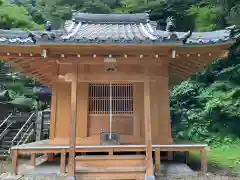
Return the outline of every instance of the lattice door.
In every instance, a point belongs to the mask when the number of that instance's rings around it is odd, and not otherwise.
[[[134,101],[133,94],[133,84],[112,84],[112,113],[112,132],[118,133],[122,135],[133,135],[133,99]],[[89,136],[94,135],[100,135],[102,128],[104,132],[109,132],[110,128],[110,84],[89,84],[89,127],[88,125],[89,131]]]
[[[89,114],[109,114],[110,112],[110,84],[90,84],[89,87]],[[112,84],[112,113],[115,114],[132,114],[133,112],[133,85],[131,84]]]

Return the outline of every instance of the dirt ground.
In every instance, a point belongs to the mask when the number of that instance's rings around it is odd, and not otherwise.
[[[16,177],[12,177],[10,174],[11,170],[12,170],[11,163],[8,161],[1,161],[0,166],[0,180],[66,180],[66,176],[61,176],[56,174],[42,175],[37,175],[39,174],[34,175],[34,174]],[[192,174],[179,174],[163,175],[156,177],[156,180],[200,180],[240,180],[240,177],[236,177],[226,176],[216,175],[212,173],[208,173],[204,175],[203,175],[199,173],[196,173]]]

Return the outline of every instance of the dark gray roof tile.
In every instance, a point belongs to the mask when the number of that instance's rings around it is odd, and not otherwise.
[[[29,44],[34,43],[35,39],[37,43],[130,43],[134,44],[143,43],[180,43],[187,33],[183,32],[172,32],[157,30],[156,27],[157,26],[156,22],[149,21],[148,14],[144,13],[136,14],[98,14],[76,13],[74,15],[75,20],[67,21],[65,23],[64,29],[49,31],[34,31],[30,32],[18,30],[0,30],[0,43],[6,43]],[[222,30],[209,32],[193,32],[190,38],[185,42],[191,44],[204,44],[224,42],[230,40],[230,31]],[[34,35],[34,40],[30,37]],[[28,34],[31,33],[31,36]]]

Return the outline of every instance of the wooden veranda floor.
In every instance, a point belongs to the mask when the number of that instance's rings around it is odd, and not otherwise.
[[[70,146],[66,145],[54,145],[48,140],[27,144],[12,147],[12,160],[14,173],[17,174],[18,172],[17,160],[18,154],[25,153],[31,153],[31,162],[32,166],[36,166],[36,153],[44,153],[42,154],[52,153],[56,154],[59,153],[61,154],[60,159],[60,172],[65,174],[66,170],[66,155],[69,151]],[[192,150],[197,150],[201,151],[202,156],[201,163],[202,171],[205,172],[207,171],[207,155],[206,157],[207,145],[205,144],[181,143],[175,143],[171,144],[156,144],[152,145],[153,150],[155,153],[155,170],[160,169],[161,165],[161,160],[160,153],[165,151],[170,152],[188,152]],[[105,152],[114,157],[114,153],[119,152],[146,152],[146,145],[107,145],[109,146],[103,145],[80,145],[82,146],[76,145],[76,153],[81,152],[83,153],[88,152]]]
[[[46,175],[49,174],[61,174],[60,169],[60,158],[55,158],[57,159],[53,162],[47,162],[46,160],[44,163],[42,158],[37,158],[36,165],[36,167],[31,166],[31,164],[27,164],[22,166],[20,164],[19,169],[19,174],[26,175],[33,174],[37,175],[36,174]],[[184,163],[172,162],[162,162],[161,164],[161,168],[158,170],[156,170],[156,175],[160,174],[176,174],[189,173],[193,173],[193,171],[188,165]]]

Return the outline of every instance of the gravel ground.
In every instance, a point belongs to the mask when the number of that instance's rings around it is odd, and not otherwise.
[[[208,173],[208,174],[203,176],[203,175],[198,174],[188,175],[184,174],[180,175],[176,175],[160,176],[155,179],[158,180],[238,180],[240,179],[239,177],[235,177],[223,176],[215,175]],[[7,174],[2,174],[2,178],[0,174],[0,180],[66,180],[66,177],[52,174],[54,175],[47,175],[43,176],[35,175],[31,175],[19,177],[12,177]]]
[[[66,180],[66,176],[60,176],[56,174],[43,175],[33,174],[35,175],[15,176],[14,177],[8,172],[11,172],[11,166],[10,162],[0,162],[0,180]],[[200,173],[196,173],[194,174],[179,174],[173,175],[175,174],[168,175],[164,175],[156,177],[156,180],[240,180],[240,177],[223,176],[217,175],[210,173],[205,174],[207,175],[198,174]]]

